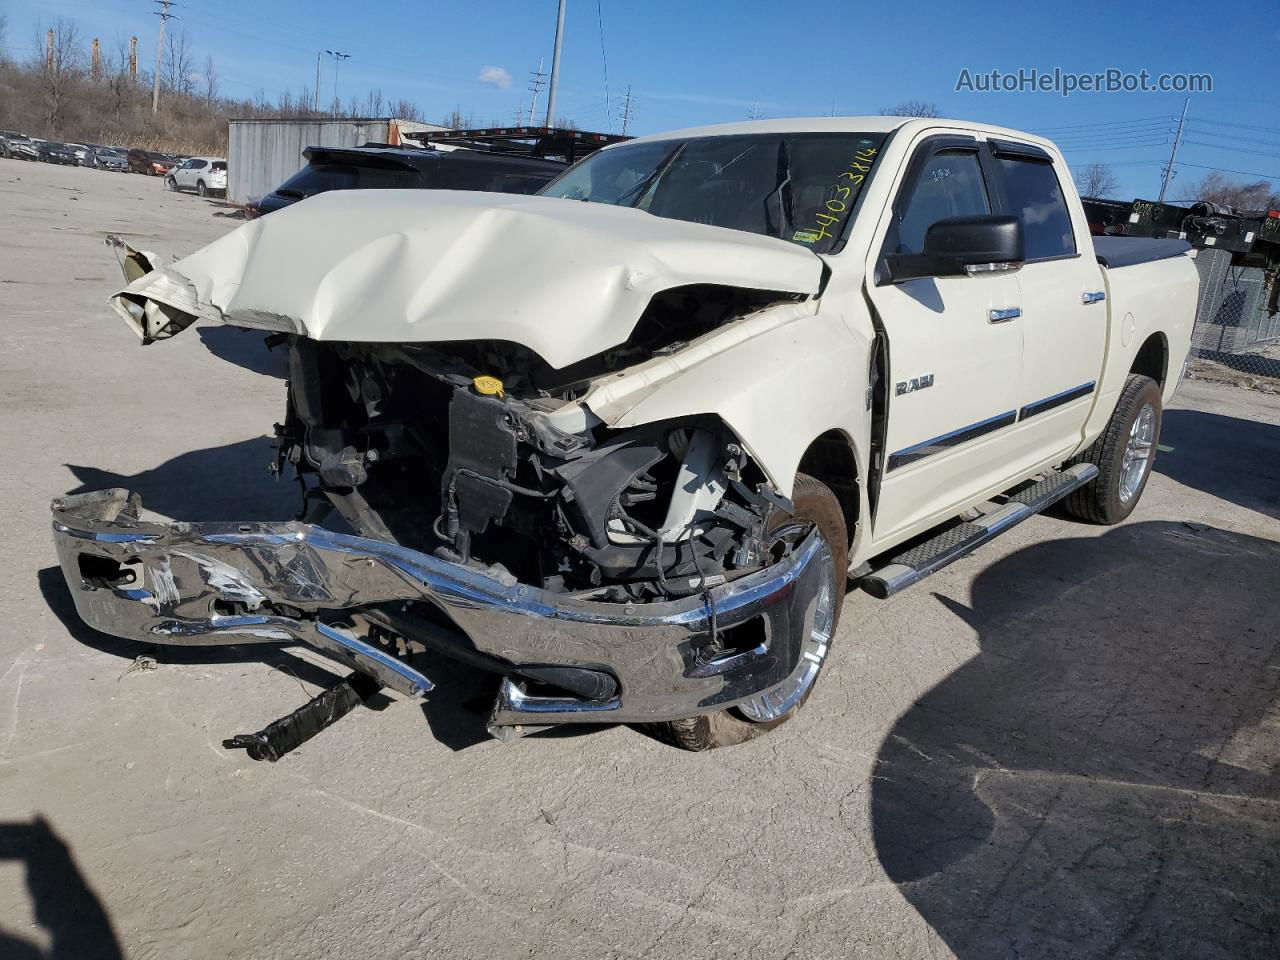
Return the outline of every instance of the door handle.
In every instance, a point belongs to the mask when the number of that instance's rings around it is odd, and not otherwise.
[[[1087,291],[1082,294],[1082,304],[1087,305],[1104,301],[1106,298],[1105,292],[1101,291]]]
[[[1003,323],[1020,317],[1022,313],[1020,307],[1010,307],[1008,308],[993,308],[988,310],[988,319],[989,323]]]

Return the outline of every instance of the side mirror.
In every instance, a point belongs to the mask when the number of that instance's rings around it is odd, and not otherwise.
[[[959,276],[1018,269],[1026,258],[1022,223],[1019,217],[1003,215],[983,215],[948,218],[940,220],[931,225],[926,232],[923,252],[918,254],[894,254],[884,257],[883,265],[884,280],[891,283],[926,277]]]

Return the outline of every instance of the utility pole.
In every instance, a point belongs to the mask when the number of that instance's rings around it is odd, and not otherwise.
[[[624,106],[622,120],[622,135],[626,135],[632,112],[632,104],[633,100],[631,90],[631,86],[629,83],[624,100]]]
[[[161,69],[165,29],[168,19],[177,19],[176,15],[169,13],[169,7],[177,5],[175,0],[152,0],[161,8],[157,11],[153,11],[161,20],[157,50],[156,67],[153,82],[153,114],[158,113]]]
[[[553,57],[548,94],[548,102],[545,126],[549,127],[553,126],[557,92],[565,15],[566,0],[558,0],[558,14],[553,53]]]
[[[46,70],[53,70],[55,35],[54,31],[51,27],[47,32],[46,37],[46,55],[45,62]]]
[[[1163,173],[1162,184],[1157,202],[1163,203],[1169,185],[1175,174],[1174,167],[1177,153],[1183,132],[1189,106],[1190,98],[1188,97],[1185,101],[1172,148],[1169,162]]]
[[[325,53],[333,57],[335,63],[334,86],[334,102],[333,117],[337,118],[340,105],[338,98],[338,76],[340,61],[351,58],[351,55],[338,51],[326,50]]]
[[[530,84],[528,88],[532,95],[528,116],[527,125],[532,126],[534,121],[538,96],[542,87],[545,83],[544,78],[546,75],[543,71],[544,58],[540,57],[538,69],[531,73],[531,77]]]
[[[93,37],[91,47],[91,77],[96,82],[101,80],[101,59],[99,38]]]
[[[138,40],[137,36],[131,36],[129,44],[129,62],[128,66],[130,79],[131,83],[136,83],[137,77],[137,46]]]
[[[314,102],[313,111],[319,113],[319,103],[321,80],[321,65],[323,52],[318,50],[317,55],[316,76],[314,92]]]

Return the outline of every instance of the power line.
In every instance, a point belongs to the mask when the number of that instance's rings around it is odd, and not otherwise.
[[[1093,140],[1065,141],[1055,141],[1060,147],[1073,146],[1077,147],[1086,146],[1102,146],[1140,142],[1168,142],[1168,133],[1147,135],[1126,135],[1113,138],[1101,138]]]
[[[612,132],[612,121],[608,83],[607,58],[605,48],[601,0],[597,0],[598,21],[601,49],[606,113],[608,119],[609,131]]]
[[[1270,158],[1274,158],[1278,155],[1276,151],[1267,151],[1257,150],[1220,144],[1209,143],[1202,141],[1187,139],[1184,143],[1221,150],[1229,150],[1234,153],[1245,154]]]
[[[1072,125],[1063,125],[1040,128],[1047,131],[1051,130],[1058,131],[1077,129],[1089,129],[1121,125],[1133,124],[1157,120],[1167,123],[1172,121],[1172,117],[1166,116],[1154,116],[1122,120]]]
[[[1208,170],[1235,174],[1245,176],[1252,176],[1270,180],[1280,180],[1280,174],[1267,174],[1255,172],[1250,172],[1212,166],[1189,163],[1185,161],[1179,161],[1179,165]]]
[[[1138,149],[1146,147],[1161,146],[1169,142],[1167,140],[1142,143],[1137,143],[1125,145],[1101,146],[1095,146],[1065,147],[1061,148],[1064,153],[1122,150]]]
[[[1193,133],[1198,136],[1205,137],[1213,137],[1228,141],[1231,144],[1242,142],[1257,144],[1268,146],[1280,147],[1280,141],[1276,141],[1264,139],[1254,138],[1208,130],[1194,130]]]
[[[1280,133],[1280,128],[1259,126],[1255,124],[1251,124],[1205,119],[1197,119],[1191,122],[1198,124],[1209,124],[1219,126],[1223,126],[1246,129],[1255,131],[1266,132]]]
[[[545,84],[544,78],[546,75],[543,71],[543,58],[540,57],[538,69],[531,72],[530,79],[530,83],[527,88],[531,93],[531,101],[528,116],[528,125],[533,126],[538,96],[541,89]]]
[[[169,7],[177,5],[176,0],[153,0],[161,9],[152,13],[160,17],[161,22],[157,47],[156,69],[153,81],[153,114],[158,113],[160,81],[165,28],[169,19],[177,19],[176,15],[169,13]]]
[[[632,116],[632,110],[633,100],[630,83],[627,88],[627,92],[625,96],[622,121],[622,135],[626,135],[628,126]]]
[[[1158,202],[1164,201],[1168,186],[1176,174],[1175,163],[1178,149],[1181,142],[1190,102],[1190,97],[1186,97],[1172,147],[1168,164],[1164,169],[1161,186],[1158,198]]]

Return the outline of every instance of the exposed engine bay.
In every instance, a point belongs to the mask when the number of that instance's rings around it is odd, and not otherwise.
[[[697,417],[623,430],[609,430],[574,402],[586,380],[656,349],[642,339],[564,370],[554,371],[528,349],[497,341],[438,344],[324,343],[288,334],[269,339],[289,354],[289,396],[286,420],[278,426],[277,470],[292,466],[308,504],[328,500],[357,533],[505,575],[548,591],[597,600],[628,602],[689,596],[759,568],[769,560],[765,525],[773,511],[788,509],[717,417]],[[741,310],[741,290],[706,301],[685,290],[683,308],[695,307],[688,327],[693,336],[724,321],[728,309]],[[671,343],[670,326],[654,318],[653,335]],[[649,312],[671,318],[671,307]]]

